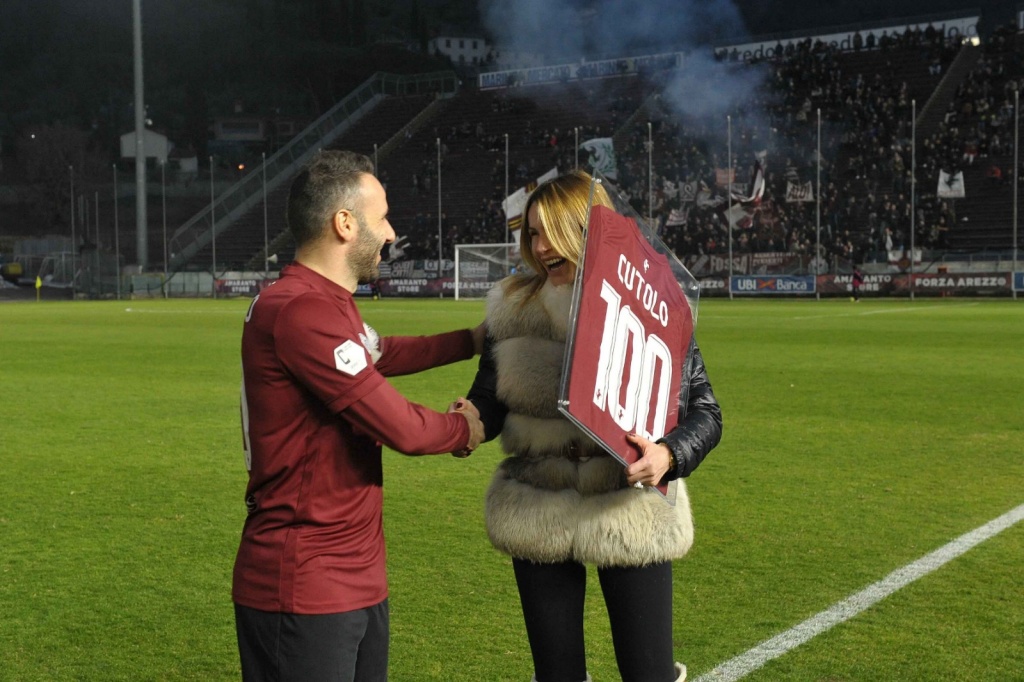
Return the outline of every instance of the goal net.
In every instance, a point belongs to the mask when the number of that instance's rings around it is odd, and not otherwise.
[[[464,298],[474,299],[483,298],[495,283],[512,273],[521,270],[525,267],[519,254],[518,243],[506,244],[456,244],[455,249],[455,274],[454,287],[456,300]]]

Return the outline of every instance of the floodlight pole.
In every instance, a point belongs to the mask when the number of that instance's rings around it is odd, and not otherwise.
[[[1016,275],[1018,267],[1018,193],[1020,180],[1018,176],[1020,167],[1019,158],[1019,90],[1015,89],[1014,94],[1014,169],[1012,176],[1014,185],[1013,196],[1013,264],[1011,275],[1011,286],[1013,298],[1017,300],[1017,290],[1015,284]]]
[[[915,213],[916,209],[915,205],[916,195],[916,99],[912,99],[912,126],[911,149],[912,153],[911,172],[910,232],[910,271],[909,275],[910,293],[910,299],[914,301],[915,295],[914,279],[915,235]]]
[[[69,165],[70,191],[71,227],[72,246],[71,247],[71,279],[72,299],[75,295],[75,270],[74,266],[76,246],[75,201],[74,178],[74,171],[73,166]]]
[[[439,285],[441,284],[440,280],[443,273],[443,267],[442,262],[443,258],[442,243],[442,210],[441,187],[441,142],[440,137],[436,138],[437,154],[437,187],[438,209],[438,275]],[[443,298],[443,286],[439,288],[439,298]]]
[[[160,164],[161,174],[161,197],[162,219],[162,237],[163,247],[164,297],[167,298],[167,291],[166,284],[168,268],[168,253],[167,230],[166,193],[166,182],[165,171],[167,162],[165,157]]]
[[[728,239],[728,287],[730,300],[733,299],[732,283],[733,273],[733,256],[731,211],[732,207],[732,185],[733,173],[731,147],[731,115],[727,115],[727,152],[728,156],[727,160],[728,206],[727,217]]]
[[[648,138],[647,142],[648,152],[648,219],[652,229],[654,229],[653,216],[653,165],[652,160],[653,148],[652,125],[650,121],[647,122]]]
[[[575,143],[574,142],[575,158],[575,169],[578,170],[579,168],[579,128],[577,125],[574,129]]]
[[[113,163],[114,204],[114,231],[115,253],[115,270],[116,292],[117,299],[121,300],[121,284],[120,261],[119,238],[119,219],[118,196],[117,165]]]
[[[94,205],[95,215],[94,219],[95,233],[95,276],[96,288],[97,294],[99,294],[100,278],[100,265],[101,261],[100,250],[100,234],[99,221],[100,217],[99,206],[99,193],[97,189],[94,194]]]
[[[375,176],[379,178],[378,155],[378,144],[375,142],[373,146],[374,152],[373,159],[374,157],[374,172]]]
[[[134,83],[136,187],[136,220],[137,256],[140,272],[147,270],[148,254],[146,175],[146,153],[144,145],[145,115],[143,80],[143,62],[141,16],[141,0],[132,0],[133,16]]]
[[[268,278],[269,266],[269,261],[268,224],[268,202],[266,176],[266,153],[263,151],[261,170],[263,194],[263,216],[264,238],[264,278]]]
[[[208,157],[209,162],[210,182],[210,204],[211,226],[211,235],[212,253],[211,257],[212,297],[216,299],[216,240],[215,217],[214,178],[213,155]]]
[[[505,188],[506,206],[508,205],[509,189],[509,137],[507,133],[504,134],[505,150]],[[510,238],[508,217],[507,219],[507,214],[504,221],[505,223],[505,243],[507,244]]]
[[[507,133],[504,134],[505,150],[505,206],[508,207],[509,187],[509,137]],[[510,240],[510,232],[507,211],[502,215],[505,226],[505,231],[504,244],[508,244]],[[509,262],[509,253],[510,249],[507,246],[503,249],[504,253],[504,274],[508,274],[510,269]],[[456,263],[456,276],[458,276],[459,263]],[[456,287],[456,298],[458,295],[458,291]]]
[[[816,280],[819,273],[817,265],[821,256],[821,245],[820,241],[821,229],[821,117],[821,109],[817,108],[817,154],[816,197],[816,243],[814,256],[811,261],[815,265],[814,274]],[[816,283],[815,289],[816,297],[820,302],[821,297],[820,290]]]

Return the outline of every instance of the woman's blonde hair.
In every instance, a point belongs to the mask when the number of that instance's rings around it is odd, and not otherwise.
[[[529,227],[529,213],[533,206],[537,207],[538,219],[543,226],[548,241],[557,253],[578,267],[583,243],[583,230],[588,214],[592,177],[584,171],[577,170],[557,177],[538,186],[529,196],[523,210],[523,224],[519,239],[521,256],[534,273],[527,277],[517,277],[508,282],[513,291],[527,286],[531,289],[524,301],[535,294],[543,285],[547,278],[546,268],[534,256],[531,246],[532,238]],[[601,184],[594,186],[593,203],[615,210],[610,197]]]

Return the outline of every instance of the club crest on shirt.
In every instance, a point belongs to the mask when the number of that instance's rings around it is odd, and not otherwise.
[[[382,354],[380,347],[380,338],[376,330],[364,322],[363,324],[365,333],[360,333],[359,338],[368,353],[373,363],[376,363],[380,358]]]
[[[368,366],[366,352],[363,347],[350,339],[338,346],[334,350],[334,356],[336,367],[338,370],[352,376],[356,375]]]

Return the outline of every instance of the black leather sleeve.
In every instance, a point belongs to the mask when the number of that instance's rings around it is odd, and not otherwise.
[[[688,366],[683,368],[682,381],[689,386],[686,404],[680,403],[680,410],[685,415],[678,425],[658,441],[666,444],[674,454],[677,464],[676,470],[665,475],[666,481],[689,476],[720,441],[722,430],[722,417],[720,407],[714,395],[699,348],[694,340]]]
[[[498,398],[496,394],[497,375],[496,368],[492,352],[494,345],[489,335],[485,340],[479,362],[477,374],[467,396],[478,410],[485,429],[485,441],[489,441],[495,438],[502,430],[508,409]]]

